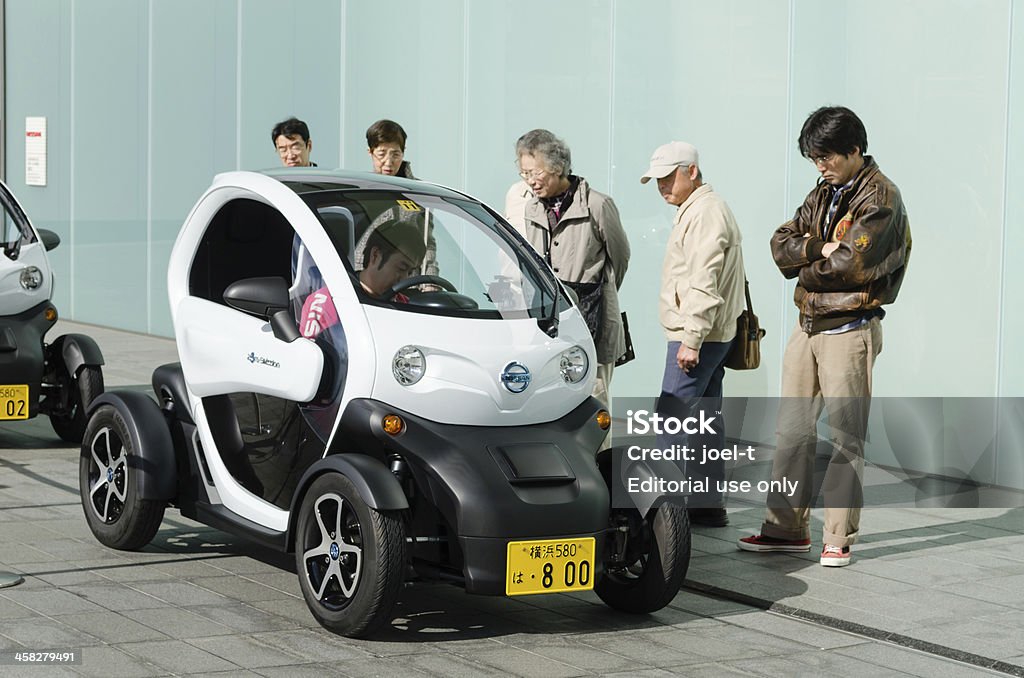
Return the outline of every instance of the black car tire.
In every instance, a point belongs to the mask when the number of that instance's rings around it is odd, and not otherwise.
[[[302,594],[311,612],[321,625],[334,632],[351,637],[366,637],[390,620],[392,610],[403,583],[406,561],[405,529],[398,511],[378,511],[367,506],[352,483],[340,473],[326,473],[313,483],[303,499],[298,517],[295,545],[296,566]]]
[[[103,375],[99,366],[86,365],[81,367],[76,378],[69,375],[65,372],[59,377],[61,388],[69,390],[68,399],[69,410],[64,414],[50,413],[51,425],[57,435],[64,441],[81,444],[88,422],[87,410],[93,399],[102,393],[104,389]]]
[[[654,612],[668,605],[677,594],[685,578],[690,558],[690,530],[686,509],[669,503],[652,509],[642,519],[637,509],[615,510],[613,524],[628,525],[629,529],[625,560],[611,565],[606,563],[604,576],[595,584],[595,592],[608,605],[617,610],[638,614]]]
[[[150,543],[158,530],[164,514],[165,502],[142,499],[139,494],[138,474],[140,466],[137,462],[138,451],[134,450],[128,427],[121,414],[111,405],[103,405],[92,416],[86,429],[81,450],[79,470],[80,495],[87,522],[96,539],[108,547],[123,550],[136,550]]]

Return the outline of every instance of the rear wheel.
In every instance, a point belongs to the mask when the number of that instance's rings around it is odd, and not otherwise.
[[[124,417],[113,407],[105,404],[95,412],[88,425],[81,450],[79,475],[81,500],[88,524],[96,539],[108,547],[124,550],[133,550],[143,547],[151,541],[159,528],[165,509],[164,502],[142,499],[139,495],[137,450],[132,449],[132,442]]]
[[[61,368],[61,373],[58,378],[62,395],[62,402],[66,402],[66,407],[50,413],[51,425],[58,436],[64,441],[77,443],[81,443],[88,423],[87,410],[93,399],[103,392],[104,386],[101,368],[97,366],[86,365],[80,368],[77,377],[73,377]],[[65,401],[62,393],[67,392]]]
[[[300,588],[311,612],[321,625],[339,634],[354,637],[367,636],[388,621],[402,584],[405,570],[405,530],[398,512],[374,510],[366,505],[351,482],[339,473],[329,473],[314,481],[303,501],[298,518],[295,552]]]
[[[615,609],[632,613],[649,613],[664,608],[676,595],[684,580],[690,557],[690,528],[685,508],[663,503],[643,516],[635,509],[612,511],[612,526],[621,528],[609,542],[609,548],[615,551],[605,562],[605,575],[596,583],[595,592],[606,604]]]

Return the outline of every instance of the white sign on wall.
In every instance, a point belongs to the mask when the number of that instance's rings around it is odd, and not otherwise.
[[[28,186],[45,186],[47,182],[46,149],[47,145],[46,136],[46,117],[26,117],[25,158],[26,162],[25,171],[25,181]]]

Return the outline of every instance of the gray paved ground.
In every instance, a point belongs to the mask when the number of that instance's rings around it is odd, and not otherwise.
[[[44,419],[0,425],[0,570],[24,575],[24,584],[0,590],[0,676],[311,675],[577,676],[581,675],[816,676],[826,671],[853,676],[949,676],[1000,675],[982,665],[1024,676],[1024,510],[867,509],[863,519],[864,533],[850,568],[824,569],[817,564],[816,555],[760,555],[736,551],[734,539],[757,529],[761,517],[758,508],[731,509],[732,526],[720,529],[697,528],[688,586],[667,609],[648,617],[632,618],[613,613],[590,594],[505,599],[470,596],[446,584],[415,585],[404,591],[392,626],[371,642],[333,636],[316,625],[301,599],[291,559],[169,512],[154,543],[139,553],[117,552],[100,546],[89,533],[77,497],[77,450],[60,444]],[[82,331],[97,338],[107,357],[107,388],[145,383],[153,366],[174,359],[173,342],[67,323],[64,330]],[[10,662],[14,650],[74,648],[82,657],[76,665],[27,667]]]

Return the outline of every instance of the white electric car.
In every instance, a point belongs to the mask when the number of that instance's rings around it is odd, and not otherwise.
[[[45,336],[57,320],[57,309],[52,303],[53,278],[47,254],[61,242],[53,231],[34,228],[25,212],[6,185],[0,182],[0,204],[3,210],[3,221],[0,225],[0,317],[0,420],[22,420],[46,413],[57,436],[69,442],[80,443],[87,423],[87,407],[103,390],[102,355],[95,341],[82,334],[65,334],[47,343]]]
[[[168,278],[170,303],[181,362],[157,367],[152,378],[157,401],[139,392],[108,391],[94,402],[81,456],[80,487],[86,518],[98,541],[115,548],[138,549],[154,539],[167,505],[191,518],[294,554],[301,591],[313,615],[326,627],[349,636],[367,635],[387,621],[404,580],[436,577],[457,583],[473,594],[520,595],[594,589],[611,607],[634,612],[656,611],[675,597],[689,563],[689,528],[684,509],[664,504],[645,513],[610,508],[608,455],[596,456],[611,421],[608,413],[592,397],[595,350],[582,317],[550,270],[523,239],[487,206],[459,192],[422,182],[359,173],[284,169],[220,174],[188,215],[171,254]],[[390,290],[373,286],[399,255],[407,258]],[[400,232],[417,238],[386,240]]]

